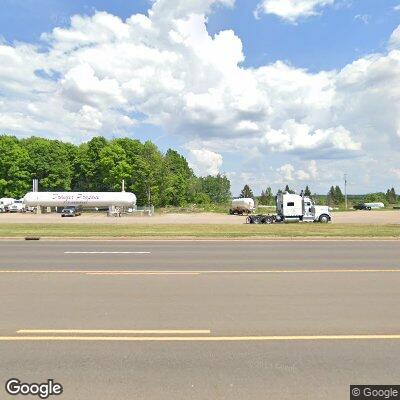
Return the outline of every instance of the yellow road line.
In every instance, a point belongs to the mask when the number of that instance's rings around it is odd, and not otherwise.
[[[133,271],[115,271],[93,270],[0,270],[0,274],[73,274],[96,275],[106,275],[110,274],[121,275],[127,274],[140,275],[199,275],[201,271],[139,271],[141,270]]]
[[[167,329],[149,329],[135,330],[121,329],[117,330],[107,329],[21,329],[16,332],[22,334],[44,333],[49,334],[65,334],[69,333],[74,334],[193,334],[209,334],[212,332],[209,330],[189,330]]]
[[[151,252],[145,251],[64,251],[64,254],[151,254]]]
[[[125,270],[121,271],[105,270],[0,270],[0,274],[74,274],[97,275],[179,275],[177,274],[186,275],[213,274],[319,274],[323,273],[327,274],[340,273],[377,273],[382,272],[391,273],[400,272],[400,268],[384,269],[353,269],[296,269],[256,270],[196,270],[192,271],[176,270],[165,271],[139,270],[133,271]]]
[[[90,271],[86,270],[0,270],[0,274],[52,274],[85,274]]]
[[[307,336],[188,336],[184,337],[178,336],[162,336],[158,337],[154,336],[78,336],[0,336],[0,342],[3,341],[81,341],[100,342],[104,341],[123,342],[179,342],[183,341],[188,342],[227,342],[250,341],[323,341],[327,340],[336,341],[359,340],[400,340],[400,333],[393,335],[329,335]]]
[[[400,273],[400,268],[396,269],[353,269],[331,269],[285,270],[204,270],[195,270],[191,271],[175,270],[156,271],[146,270],[138,270],[134,271],[126,270],[56,270],[0,270],[0,274],[74,274],[97,275],[188,275],[211,274],[314,274],[323,273],[327,274],[336,273]]]
[[[205,270],[201,271],[201,270],[189,272],[186,274],[306,274],[329,273],[391,273],[400,272],[400,269],[318,269],[316,270]],[[149,274],[153,274],[153,272],[147,271],[104,271],[100,272],[87,272],[86,275],[126,275]],[[175,271],[166,271],[158,274],[178,274],[181,272]]]

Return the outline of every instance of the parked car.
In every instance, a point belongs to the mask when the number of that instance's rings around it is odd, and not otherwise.
[[[61,213],[61,217],[74,217],[79,216],[81,215],[81,211],[80,208],[72,206],[70,206],[64,208]]]
[[[367,205],[364,203],[360,203],[355,205],[352,207],[356,210],[371,210],[371,207]]]

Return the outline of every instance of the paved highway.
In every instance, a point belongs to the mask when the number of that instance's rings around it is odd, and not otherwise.
[[[349,399],[349,384],[396,384],[400,375],[400,245],[398,241],[212,241],[203,242],[131,241],[42,241],[36,242],[0,241],[0,376],[4,382],[13,376],[27,382],[40,382],[53,378],[64,386],[63,399],[333,399]],[[9,398],[3,390],[0,397]]]

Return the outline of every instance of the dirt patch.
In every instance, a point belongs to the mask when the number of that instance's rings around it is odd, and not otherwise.
[[[333,214],[333,218],[335,223],[339,223],[376,224],[400,224],[400,210],[389,210],[385,211],[360,211],[338,212]]]
[[[28,213],[26,214],[14,214],[4,213],[0,215],[0,223],[53,223],[68,224],[83,223],[94,224],[98,223],[105,224],[204,224],[215,224],[238,225],[245,223],[247,217],[241,216],[234,216],[222,214],[208,213],[184,214],[157,214],[153,217],[128,215],[120,218],[112,217],[108,217],[104,214],[96,213],[84,213],[82,216],[73,218],[63,218],[58,214],[45,214],[37,215]],[[386,211],[359,211],[339,212],[333,213],[333,223],[366,224],[375,224],[379,225],[390,224],[400,224],[400,210]]]

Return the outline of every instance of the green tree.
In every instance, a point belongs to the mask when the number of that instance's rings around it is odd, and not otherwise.
[[[239,197],[242,198],[254,198],[254,195],[252,189],[246,184],[242,190]]]
[[[274,195],[273,195],[271,187],[269,187],[265,190],[266,191],[262,190],[261,195],[259,199],[260,204],[265,205],[274,205]]]
[[[373,203],[376,202],[381,202],[386,205],[388,203],[387,200],[385,193],[379,192],[377,193],[373,193],[367,194],[364,198],[364,202],[370,203],[369,202]]]
[[[37,137],[33,137],[19,141],[21,145],[27,152],[29,157],[27,167],[31,179],[38,178],[41,190],[56,191],[71,190],[73,173],[73,166],[76,149],[74,145],[55,140],[51,140]]]
[[[30,190],[30,174],[27,168],[29,161],[29,156],[27,150],[21,147],[17,139],[14,137],[2,135],[0,138],[0,197],[6,197],[19,198],[25,195]]]
[[[397,202],[397,195],[395,190],[392,186],[392,188],[387,190],[386,195],[386,201],[390,204],[396,204]]]
[[[306,187],[304,191],[304,195],[310,197],[312,194],[310,189],[308,185],[306,185]]]
[[[161,198],[160,194],[161,192],[163,165],[163,157],[156,145],[154,145],[151,141],[147,141],[143,144],[140,155],[135,160],[136,169],[133,172],[133,183],[131,188],[137,195],[138,200],[140,204],[154,205],[157,206],[161,205]]]
[[[293,191],[295,190],[290,189],[289,185],[287,183],[284,190],[284,192],[292,194],[296,193]]]
[[[100,154],[103,148],[107,146],[107,142],[105,138],[101,137],[94,137],[88,142],[80,145],[77,150],[74,162],[74,176],[72,184],[74,190],[89,191],[100,191],[105,190],[104,178],[102,174],[102,169],[100,165]]]
[[[335,189],[332,185],[327,195],[327,205],[332,206],[336,205],[335,200]]]
[[[261,194],[258,199],[259,204],[264,205],[266,205],[266,193],[263,189],[261,192]]]
[[[99,166],[104,188],[109,191],[121,191],[122,180],[128,180],[132,175],[132,171],[131,167],[127,161],[127,158],[124,149],[117,143],[111,141],[100,151],[99,158]]]
[[[64,142],[36,137],[19,140],[15,137],[3,135],[0,139],[0,196],[22,197],[29,190],[32,178],[39,179],[40,190],[49,191],[75,190],[80,191],[121,191],[121,180],[125,180],[127,190],[131,190],[136,194],[139,205],[152,204],[156,206],[167,205],[183,206],[191,202],[199,204],[218,203],[227,203],[230,199],[230,180],[225,176],[221,175],[198,178],[194,175],[185,158],[170,148],[164,156],[150,140],[142,144],[138,139],[119,138],[108,141],[103,137],[94,137],[89,141],[78,146]]]
[[[345,198],[339,186],[336,186],[334,190],[335,196],[335,203],[338,205],[343,204],[345,202]]]
[[[165,155],[164,159],[163,180],[161,187],[161,204],[164,205],[168,204],[176,206],[182,206],[186,205],[190,197],[190,190],[191,180],[194,175],[188,164],[187,160],[177,152],[171,149],[169,149]],[[205,201],[205,198],[201,199]]]
[[[343,194],[339,186],[333,187],[335,186],[331,186],[327,196],[327,204],[331,206],[338,206],[344,203],[345,199]]]
[[[215,176],[199,177],[201,192],[205,194],[210,198],[212,202],[219,204],[227,203],[231,199],[230,186],[230,180],[225,176],[219,174]]]

